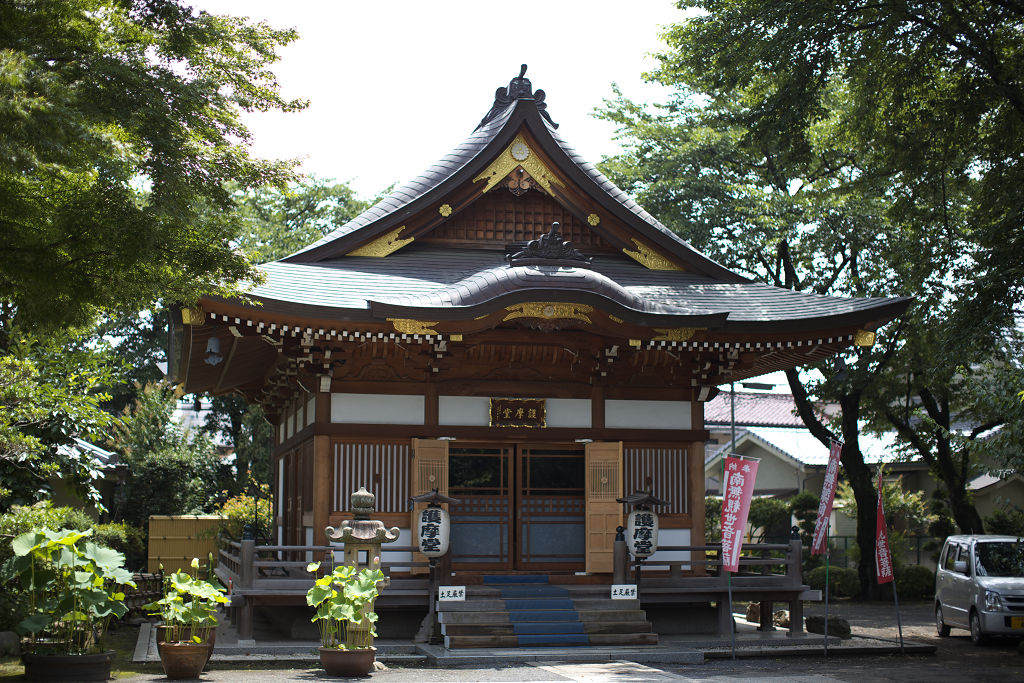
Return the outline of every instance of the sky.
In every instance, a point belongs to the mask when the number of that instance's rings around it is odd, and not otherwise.
[[[468,136],[492,104],[496,87],[506,86],[525,62],[534,88],[546,91],[548,110],[565,139],[593,163],[618,151],[612,124],[594,119],[590,113],[612,94],[612,82],[618,83],[627,97],[644,102],[664,100],[665,89],[642,81],[642,73],[657,64],[651,54],[663,48],[659,35],[666,26],[685,18],[670,0],[588,0],[520,0],[509,4],[448,0],[441,2],[354,2],[350,0],[194,0],[194,7],[219,14],[246,16],[278,28],[297,28],[299,39],[281,50],[282,58],[274,67],[285,97],[309,99],[311,105],[303,113],[247,115],[245,120],[254,136],[253,153],[264,158],[299,159],[302,172],[349,183],[368,199],[396,181],[404,182],[418,175]]]

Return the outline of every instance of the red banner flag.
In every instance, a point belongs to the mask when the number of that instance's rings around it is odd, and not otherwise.
[[[841,442],[833,441],[831,446],[828,464],[825,472],[822,491],[820,497],[818,512],[811,545],[811,555],[817,555],[824,554],[826,550],[826,544],[827,532],[837,486],[838,476],[842,446]]]
[[[884,513],[883,496],[883,481],[882,474],[880,470],[878,485],[878,499],[876,519],[876,532],[875,555],[877,582],[881,584],[893,582],[893,569],[892,558],[888,542],[887,529]]]
[[[733,572],[738,570],[740,553],[758,466],[758,460],[747,460],[730,456],[724,460],[724,487],[721,518],[723,570]]]

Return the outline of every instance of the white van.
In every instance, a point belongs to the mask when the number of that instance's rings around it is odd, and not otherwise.
[[[951,627],[969,629],[973,643],[983,644],[989,635],[1024,636],[1024,539],[1012,536],[980,535],[957,535],[946,538],[936,573],[935,618],[937,631],[940,636],[948,636]]]

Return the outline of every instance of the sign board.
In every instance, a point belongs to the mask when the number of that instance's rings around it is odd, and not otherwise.
[[[757,460],[729,456],[725,458],[724,465],[725,474],[721,518],[722,548],[721,558],[723,571],[738,572],[739,561],[758,465]]]
[[[490,398],[490,427],[517,427],[540,428],[546,427],[545,399],[494,398]]]
[[[876,531],[875,554],[877,584],[889,583],[893,581],[893,567],[891,551],[889,547],[883,500],[883,480],[882,473],[880,470],[878,484],[878,498],[876,514]]]
[[[833,440],[830,450],[830,455],[824,478],[822,491],[819,502],[818,514],[812,539],[811,550],[812,555],[824,554],[826,550],[827,535],[837,484],[842,448],[842,444]]]
[[[466,591],[466,586],[442,586],[444,585],[438,587],[438,601],[465,601]]]
[[[612,599],[637,599],[637,588],[636,584],[614,584],[611,586],[610,597]]]

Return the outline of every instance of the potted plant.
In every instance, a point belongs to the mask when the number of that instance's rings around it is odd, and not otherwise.
[[[163,623],[158,632],[158,649],[165,674],[172,679],[197,678],[212,654],[215,629],[217,622],[216,614],[220,605],[228,602],[224,588],[211,574],[206,578],[199,578],[199,558],[193,558],[191,565],[194,575],[179,570],[165,577],[163,595],[161,599],[145,605],[146,609],[162,618]]]
[[[343,565],[317,579],[307,593],[307,604],[316,609],[311,621],[318,623],[321,639],[320,660],[327,674],[335,676],[364,676],[372,670],[376,651],[372,639],[377,636],[374,626],[379,617],[373,610],[373,602],[379,594],[378,584],[386,579],[380,569],[357,569],[351,566]],[[308,564],[307,571],[314,574],[320,569],[320,562]]]
[[[113,651],[102,650],[101,640],[112,620],[127,613],[122,586],[135,586],[132,576],[124,567],[124,554],[88,541],[93,532],[63,529],[56,531],[44,529],[19,535],[12,542],[13,556],[3,565],[3,581],[17,581],[30,594],[30,612],[15,628],[23,638],[23,659],[26,680],[109,680]]]

